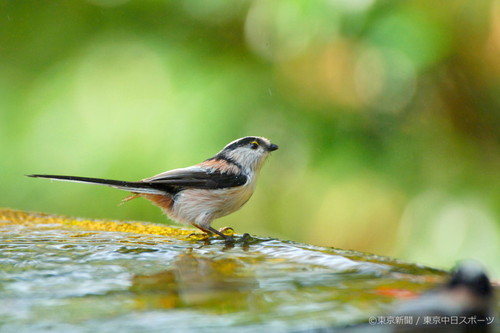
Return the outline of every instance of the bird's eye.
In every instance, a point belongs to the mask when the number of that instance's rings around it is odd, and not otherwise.
[[[250,144],[250,148],[255,150],[255,148],[256,150],[259,146],[258,142],[254,141]]]

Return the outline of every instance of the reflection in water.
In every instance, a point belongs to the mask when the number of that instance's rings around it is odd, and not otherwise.
[[[191,307],[202,306],[225,312],[230,312],[250,305],[251,291],[258,287],[258,283],[252,275],[245,274],[244,265],[236,259],[228,258],[209,258],[198,256],[192,253],[180,254],[168,270],[153,274],[145,275],[135,275],[132,280],[131,291],[136,294],[137,307],[145,309]]]

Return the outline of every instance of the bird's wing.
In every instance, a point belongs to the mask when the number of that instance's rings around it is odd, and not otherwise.
[[[29,175],[29,177],[44,178],[63,181],[87,183],[107,186],[136,193],[157,194],[163,194],[168,193],[173,194],[179,191],[187,188],[210,189],[216,189],[240,186],[246,183],[247,177],[241,174],[229,173],[223,173],[209,169],[195,166],[181,169],[175,169],[143,180],[138,182],[134,182],[87,177],[54,175],[43,175],[39,174]]]
[[[155,187],[164,185],[185,188],[214,189],[226,188],[240,186],[246,183],[247,179],[246,175],[231,173],[223,173],[206,168],[196,166],[171,170],[149,178],[143,179],[142,182],[149,184]]]

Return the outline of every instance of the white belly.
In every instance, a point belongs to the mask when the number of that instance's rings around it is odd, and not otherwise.
[[[214,219],[227,215],[241,208],[250,198],[254,191],[254,183],[251,182],[239,187],[213,190],[195,189],[188,189],[181,192],[176,196],[172,209],[167,213],[171,218],[177,221],[197,225],[207,229]]]

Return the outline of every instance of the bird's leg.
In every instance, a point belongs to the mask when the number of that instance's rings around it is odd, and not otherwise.
[[[196,225],[192,224],[196,227],[205,233],[209,236],[213,234],[216,234],[224,239],[224,240],[229,241],[233,241],[233,238],[229,236],[226,236],[226,235],[210,226],[211,227],[206,228]]]
[[[227,241],[233,240],[234,239],[230,236],[228,236],[217,230],[212,227],[209,227],[208,229],[209,231],[218,235]]]
[[[213,233],[211,231],[197,225],[193,224],[192,225],[197,228],[203,232],[203,235],[201,235],[198,233],[194,232],[189,235],[189,237],[194,236],[204,236],[208,237],[212,235]]]
[[[228,226],[221,228],[220,227],[219,232],[224,233],[227,231],[231,233],[232,234],[234,234],[234,229],[231,227],[226,227]]]

